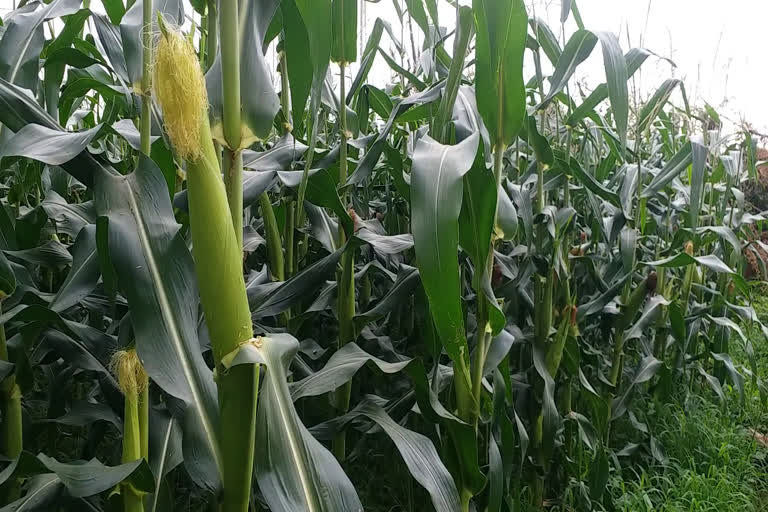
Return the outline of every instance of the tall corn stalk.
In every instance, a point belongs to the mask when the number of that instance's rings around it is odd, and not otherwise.
[[[187,160],[187,174],[190,220],[193,243],[193,252],[203,308],[211,337],[214,359],[218,370],[217,381],[221,422],[220,447],[222,458],[223,494],[221,504],[221,512],[243,512],[248,510],[251,491],[254,445],[256,404],[259,370],[259,365],[239,365],[227,370],[219,365],[223,357],[254,338],[242,271],[242,245],[233,228],[232,218],[241,218],[242,212],[232,212],[227,205],[227,196],[210,132],[202,73],[190,46],[181,35],[164,29],[156,58],[155,76],[157,95],[164,111],[166,127],[179,154]],[[222,7],[222,35],[227,32],[237,20],[236,1]],[[232,63],[225,74],[225,89],[232,84]],[[231,173],[231,185],[237,189],[238,177]],[[231,152],[230,165],[242,158]],[[224,45],[224,53],[236,50]],[[173,130],[177,123],[182,126],[177,130]],[[233,83],[239,88],[239,79]]]
[[[3,420],[0,429],[0,448],[5,456],[11,459],[19,457],[23,448],[23,431],[22,424],[21,391],[16,381],[15,375],[10,375],[0,385],[0,396]],[[17,479],[12,479],[0,487],[0,497],[6,502],[12,502],[18,498],[21,490],[20,486],[21,482]],[[6,336],[5,325],[0,324],[0,360],[8,362],[9,358]]]
[[[356,60],[357,37],[357,0],[334,0],[332,8],[334,18],[331,60],[338,62],[340,87],[338,112],[340,143],[339,164],[339,183],[343,188],[340,195],[342,205],[346,207],[348,203],[348,195],[346,185],[348,174],[348,150],[347,143],[349,136],[347,123],[346,78],[347,65]],[[344,345],[355,340],[354,318],[356,305],[354,276],[355,260],[355,247],[349,244],[341,259],[341,270],[338,280],[337,314],[339,323],[339,335],[337,349],[341,349]],[[335,400],[339,414],[345,414],[349,407],[351,388],[351,380],[337,390]],[[344,430],[333,438],[333,452],[339,460],[344,460],[346,449],[346,436]],[[348,240],[346,234],[340,226],[338,236],[338,246],[342,247]],[[352,224],[356,224],[354,212]]]
[[[124,413],[122,449],[122,463],[129,463],[147,457],[146,448],[148,444],[148,430],[143,427],[142,408],[141,402],[145,399],[148,383],[147,377],[135,349],[116,352],[112,358],[112,367],[125,400]],[[122,486],[121,493],[125,512],[144,512],[143,495],[129,484]]]

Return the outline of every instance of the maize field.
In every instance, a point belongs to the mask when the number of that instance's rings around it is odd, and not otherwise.
[[[19,0],[1,17],[0,41],[0,511],[430,512],[625,511],[608,481],[667,459],[656,417],[670,405],[697,396],[723,410],[737,408],[747,395],[768,399],[768,388],[752,342],[764,344],[768,332],[752,305],[766,273],[765,217],[745,193],[759,185],[759,140],[747,127],[726,130],[715,108],[691,104],[681,79],[654,76],[654,94],[641,98],[634,83],[645,64],[661,58],[644,47],[629,47],[617,34],[591,30],[574,0],[563,0],[560,22],[548,24],[523,0],[391,0],[391,16],[363,30],[359,14],[366,0],[101,0]],[[589,91],[577,86],[576,71],[593,53],[603,62],[605,82]],[[371,79],[371,71],[384,68],[386,85]]]

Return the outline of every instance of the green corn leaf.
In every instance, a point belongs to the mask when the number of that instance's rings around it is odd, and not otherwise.
[[[0,251],[0,298],[4,298],[13,294],[16,288],[17,283],[15,274],[9,262],[2,251]]]
[[[357,61],[357,4],[358,0],[333,0],[332,7],[332,35],[331,58],[333,62],[348,64]]]
[[[525,120],[525,88],[522,73],[523,54],[525,49],[528,17],[523,0],[503,0],[499,1],[473,0],[473,7],[477,32],[476,55],[476,94],[479,111],[488,130],[493,145],[509,145],[514,141]]]
[[[294,0],[285,0],[280,3],[280,11],[282,15],[284,35],[283,48],[286,53],[291,100],[291,106],[294,112],[303,112],[312,87],[313,67],[305,64],[311,60],[309,36],[300,12]],[[301,133],[304,125],[304,115],[293,115],[295,133]]]
[[[448,142],[447,138],[450,131],[449,121],[452,115],[463,76],[464,61],[469,43],[474,31],[474,21],[472,17],[472,9],[464,7],[459,10],[458,36],[454,46],[454,54],[442,96],[433,125],[437,139],[443,142]]]
[[[607,81],[607,86],[614,120],[619,136],[623,153],[626,146],[628,123],[629,106],[627,81],[629,76],[626,62],[617,38],[614,34],[606,32],[595,32],[600,40],[603,52],[604,65]]]
[[[597,86],[594,90],[571,114],[566,120],[566,124],[573,127],[586,117],[603,101],[609,97],[609,93],[608,84],[604,83]],[[628,77],[632,77],[650,55],[650,52],[641,48],[632,48],[624,57],[626,64]]]
[[[458,378],[464,379],[469,386],[469,357],[462,308],[457,254],[459,238],[459,216],[462,204],[463,186],[462,177],[471,167],[476,155],[479,137],[477,132],[456,146],[444,146],[428,137],[423,137],[417,144],[413,158],[411,190],[412,227],[417,262],[423,285],[428,297],[435,324],[444,348],[454,362]]]
[[[295,410],[288,385],[286,371],[297,353],[299,345],[296,339],[287,334],[275,334],[259,339],[257,343],[243,345],[233,353],[223,358],[222,363],[226,369],[235,365],[258,363],[266,365],[266,376],[260,396],[256,424],[256,449],[260,456],[256,458],[254,472],[261,491],[270,509],[276,512],[293,512],[299,510],[311,512],[360,512],[362,506],[355,490],[333,455],[314,438],[302,423]]]
[[[557,38],[545,21],[538,17],[536,18],[530,18],[529,21],[530,26],[536,37],[536,41],[538,42],[545,54],[553,65],[557,63],[562,53],[562,50],[559,45]]]
[[[594,35],[591,31],[581,29],[572,35],[565,47],[557,63],[553,74],[550,81],[551,83],[549,91],[536,108],[538,110],[542,109],[556,97],[564,88],[576,69],[591,53],[598,41],[598,37]]]
[[[43,24],[48,20],[72,14],[78,11],[82,0],[55,0],[47,4],[31,3],[14,12],[4,21],[5,29],[0,40],[0,78],[24,88],[35,91],[38,80],[40,57],[45,40],[43,32]]]
[[[155,492],[145,498],[145,508],[151,512],[156,512],[161,509],[161,491],[166,475],[183,462],[183,455],[181,443],[182,434],[179,423],[167,409],[159,407],[155,407],[150,410],[149,419],[150,423],[149,434],[149,464],[155,479]]]
[[[320,108],[322,91],[331,55],[332,28],[333,24],[331,0],[294,0],[304,25],[307,39],[312,70],[311,101],[309,119],[311,130],[309,138],[309,147],[314,147],[317,134],[317,118]],[[300,61],[295,64],[306,67],[306,61]],[[298,104],[294,104],[294,109],[299,108]],[[289,56],[289,67],[291,62],[291,57]]]
[[[87,296],[97,287],[99,278],[101,276],[96,241],[96,224],[89,224],[84,227],[78,235],[72,248],[73,265],[66,278],[51,302],[50,307],[53,311],[61,312],[76,304]]]
[[[197,484],[216,488],[219,470],[217,433],[218,411],[212,374],[202,359],[197,336],[198,296],[192,259],[175,221],[163,176],[149,159],[142,157],[135,172],[128,176],[101,175],[97,180],[95,201],[97,212],[108,219],[108,235],[109,257],[117,272],[119,287],[130,303],[139,355],[149,375],[166,392],[182,404],[180,418],[184,435],[185,466]]]
[[[645,198],[651,197],[662,190],[674,179],[686,169],[692,163],[692,143],[686,142],[683,146],[654,177],[650,183],[642,190],[642,197]]]
[[[668,100],[675,88],[682,85],[682,81],[675,79],[668,79],[659,87],[649,101],[643,107],[639,115],[639,123],[638,127],[640,131],[645,131],[655,119]]]
[[[22,156],[43,162],[50,165],[60,165],[68,162],[80,154],[99,134],[102,130],[102,125],[98,125],[90,129],[79,132],[65,132],[35,124],[28,124],[7,140],[0,149],[0,156]]]
[[[691,227],[695,229],[698,227],[699,213],[702,206],[702,197],[704,190],[704,184],[706,180],[707,157],[708,151],[704,145],[692,141],[692,162],[690,184],[689,222]]]

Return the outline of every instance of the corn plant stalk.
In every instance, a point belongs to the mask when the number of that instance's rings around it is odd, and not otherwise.
[[[285,252],[283,265],[285,268],[285,274],[290,278],[294,273],[296,263],[294,253],[295,228],[296,222],[296,214],[295,203],[292,196],[286,197],[286,220],[284,232]],[[282,113],[284,118],[283,129],[283,134],[288,134],[292,132],[292,120],[290,94],[290,89],[287,64],[287,54],[284,48],[280,53],[279,67],[281,79],[281,92],[280,96]],[[285,36],[283,30],[280,35],[280,40],[283,45]],[[274,258],[270,252],[270,262]]]
[[[237,349],[241,343],[254,337],[241,269],[241,247],[233,232],[224,189],[217,166],[207,118],[204,117],[200,140],[204,155],[197,161],[189,164],[187,174],[190,206],[190,220],[193,242],[193,253],[199,281],[201,299],[211,337],[214,357],[217,366],[223,356]],[[221,422],[221,434],[220,441],[223,460],[224,495],[221,512],[245,512],[248,508],[254,452],[255,417],[259,366],[240,365],[218,375],[218,384]],[[214,268],[218,269],[216,273],[209,272]]]
[[[142,153],[149,156],[151,151],[151,110],[152,106],[151,89],[152,41],[152,14],[153,4],[152,0],[143,0],[143,22],[142,41],[143,45],[142,62],[143,71],[141,83],[142,95],[140,126],[140,148]],[[142,383],[140,394],[138,398],[138,406],[137,410],[140,435],[140,456],[148,461],[149,429],[149,393],[148,378],[144,375],[146,382]]]
[[[213,63],[215,59],[218,47],[218,8],[216,0],[208,0],[207,5],[207,25],[206,23],[207,30],[205,44],[206,42],[205,59],[205,70],[209,69]]]
[[[11,459],[16,459],[21,453],[23,446],[22,414],[21,407],[21,392],[14,375],[9,375],[0,385],[0,398],[2,405],[2,416],[3,420],[0,424],[0,439],[2,454]],[[5,504],[16,500],[20,494],[20,481],[16,479],[11,479],[3,485],[0,496]],[[0,324],[0,360],[9,361],[6,336],[4,324]],[[0,304],[0,315],[3,309]]]
[[[222,457],[223,494],[220,512],[244,512],[248,510],[251,490],[259,365],[238,365],[224,372],[220,364],[222,357],[254,338],[242,271],[241,243],[233,229],[233,221],[212,140],[206,107],[204,83],[199,65],[189,42],[179,43],[180,34],[169,33],[162,22],[163,37],[157,51],[158,56],[155,68],[158,98],[164,110],[166,127],[176,128],[179,120],[195,126],[183,126],[183,131],[168,130],[172,141],[181,155],[188,159],[187,173],[190,225],[193,243],[193,253],[201,300],[211,338],[212,350],[216,366],[221,425],[219,441]],[[195,84],[197,91],[179,90],[178,83]],[[182,136],[197,133],[197,144]],[[190,103],[199,110],[190,112]]]
[[[222,75],[223,104],[223,133],[226,144],[223,157],[224,179],[229,207],[231,214],[233,227],[238,244],[242,248],[243,208],[243,187],[241,143],[242,138],[241,127],[240,55],[240,41],[238,7],[238,0],[221,0],[220,5],[220,31]]]
[[[152,51],[152,12],[153,4],[152,0],[143,0],[143,17],[142,40],[143,51],[142,56],[142,64],[143,70],[141,82],[141,92],[142,96],[140,125],[139,129],[140,133],[140,146],[141,152],[148,156],[150,152],[151,128],[151,73]]]
[[[285,280],[284,263],[278,225],[268,194],[264,193],[259,196],[259,202],[264,223],[266,239],[267,256],[270,263],[269,270],[273,280],[277,281],[281,281]]]
[[[123,433],[122,462],[125,463],[134,461],[142,457],[141,449],[142,442],[139,423],[139,401],[138,394],[134,392],[125,393],[125,403]],[[144,509],[142,497],[131,488],[130,485],[124,485],[121,494],[123,498],[124,512],[143,512]]]
[[[489,305],[482,289],[482,272],[478,271],[475,281],[475,291],[478,298],[477,335],[478,344],[475,351],[475,360],[472,366],[472,384],[473,404],[472,419],[476,426],[479,415],[479,407],[482,388],[482,381],[485,363],[492,336],[489,320]],[[506,148],[502,141],[497,141],[494,147],[494,173],[496,189],[501,187],[503,166],[503,156]],[[493,270],[495,240],[492,235],[485,271],[490,276]],[[493,223],[494,231],[498,218],[498,203]]]
[[[615,326],[613,353],[611,371],[609,375],[609,381],[617,391],[621,384],[620,374],[623,353],[625,330],[631,325],[632,321],[639,311],[646,296],[649,290],[650,277],[646,277],[630,294],[626,287],[622,297],[622,303],[624,307],[622,312],[617,318]]]
[[[116,374],[119,386],[124,396],[124,412],[121,462],[126,463],[132,462],[142,458],[145,442],[144,436],[146,432],[142,432],[141,408],[140,404],[142,395],[146,388],[147,378],[134,348],[129,350],[117,352],[112,358],[112,367]],[[142,495],[129,484],[122,484],[121,494],[123,501],[124,512],[144,512]]]
[[[241,269],[241,245],[233,232],[224,188],[220,178],[207,118],[204,117],[200,140],[204,155],[196,162],[190,162],[187,175],[190,206],[190,220],[193,242],[193,253],[197,270],[201,298],[211,336],[214,359],[217,365],[223,356],[237,349],[241,343],[254,337]],[[224,493],[221,512],[246,512],[249,503],[254,452],[255,417],[259,366],[240,365],[218,375],[218,384],[221,422],[221,434],[220,441],[223,460],[223,475]],[[209,271],[214,268],[218,269],[215,274]]]
[[[339,323],[338,349],[342,348],[347,342],[354,341],[355,336],[353,319],[355,314],[355,298],[354,275],[355,256],[354,248],[348,246],[341,259],[342,270],[338,285],[338,293],[337,312]],[[346,63],[340,61],[340,88],[339,127],[341,136],[340,149],[340,182],[345,183],[347,179],[347,143],[346,92],[345,75]],[[346,413],[349,407],[351,391],[351,381],[349,381],[336,390],[336,405],[340,414]],[[341,431],[333,438],[333,453],[340,461],[345,459],[345,431]],[[339,233],[339,247],[343,246],[346,241],[346,235],[340,226]],[[347,203],[347,196],[346,191],[342,191],[341,201],[343,205]]]

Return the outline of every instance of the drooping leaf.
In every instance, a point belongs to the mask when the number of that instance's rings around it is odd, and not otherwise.
[[[617,38],[613,33],[603,32],[596,32],[597,37],[601,40],[608,91],[614,120],[620,138],[622,151],[626,145],[628,122],[629,106],[627,81],[629,77],[626,62]]]
[[[461,510],[458,493],[453,478],[443,464],[433,444],[426,436],[404,428],[396,422],[380,407],[371,402],[365,402],[356,409],[361,413],[373,420],[380,426],[393,441],[404,460],[411,474],[430,495],[432,503],[436,510],[448,512],[457,512]]]
[[[50,510],[50,507],[58,504],[61,500],[61,496],[64,490],[64,486],[60,478],[52,472],[34,476],[28,482],[25,496],[1,508],[0,512],[13,512],[26,510],[31,511],[37,511]]]
[[[536,108],[541,110],[556,97],[563,89],[577,68],[591,53],[597,43],[598,39],[591,31],[580,29],[571,36],[563,51],[562,55],[558,61],[551,79],[551,83],[549,91]]]
[[[106,466],[94,459],[81,464],[66,464],[40,453],[37,457],[48,469],[57,475],[66,488],[68,493],[74,497],[83,497],[95,495],[111,488],[120,482],[127,481],[136,489],[141,492],[153,492],[154,484],[149,466],[143,459],[112,467]]]
[[[53,311],[61,312],[76,304],[83,299],[96,288],[100,274],[100,270],[97,252],[96,239],[96,224],[89,224],[82,229],[76,239],[72,249],[73,257],[73,265],[66,278],[51,302],[50,307]]]
[[[639,115],[639,124],[638,128],[642,131],[646,130],[655,119],[668,100],[675,88],[683,83],[677,79],[668,79],[659,87],[651,98],[644,106]]]
[[[571,114],[566,120],[566,124],[570,126],[575,126],[586,117],[603,101],[610,96],[607,82],[597,86],[592,92]],[[633,48],[624,55],[628,74],[628,77],[632,77],[650,55],[650,52],[641,48]]]
[[[43,162],[50,165],[61,165],[70,161],[82,152],[101,131],[102,126],[98,125],[90,129],[80,132],[64,132],[35,124],[28,124],[7,140],[0,150],[0,156],[22,156]]]
[[[74,239],[78,236],[82,228],[88,225],[95,224],[96,218],[92,202],[88,201],[78,204],[69,204],[66,200],[53,190],[50,190],[41,205],[49,219],[55,223],[57,232],[65,234]]]
[[[166,392],[185,405],[181,409],[185,466],[199,485],[216,487],[218,480],[217,407],[212,374],[202,359],[197,333],[198,294],[191,255],[175,221],[162,172],[147,158],[142,156],[135,172],[127,176],[102,175],[97,179],[95,201],[98,214],[108,219],[108,235],[109,257],[116,270],[120,288],[130,305],[138,353],[150,377]]]
[[[4,21],[5,29],[0,40],[0,78],[29,90],[35,90],[38,81],[39,67],[39,57],[43,48],[44,41],[43,24],[48,20],[75,13],[79,8],[81,0],[55,0],[47,4],[41,3],[31,3],[15,11]]]

